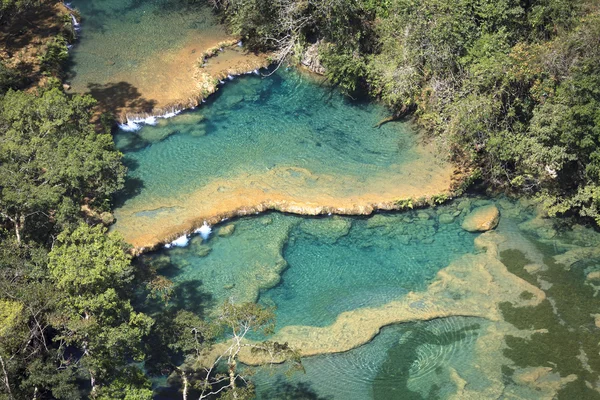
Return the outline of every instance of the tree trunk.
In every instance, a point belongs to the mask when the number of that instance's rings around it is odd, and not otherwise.
[[[14,221],[15,231],[16,236],[18,245],[21,245],[21,232],[23,228],[25,220],[26,219],[22,216],[17,216]]]
[[[403,105],[401,109],[393,114],[393,115],[382,120],[373,127],[378,128],[379,128],[383,125],[389,122],[395,121],[405,117],[412,109],[411,107],[407,107],[406,105]]]
[[[236,363],[235,359],[234,359],[230,361],[229,366],[229,372],[230,388],[234,390],[235,390],[236,386]]]
[[[95,398],[96,394],[96,389],[95,378],[91,371],[90,372],[90,379],[91,389],[91,393],[90,397],[93,398]]]
[[[7,389],[8,398],[9,400],[13,400],[14,399],[12,395],[9,379],[8,374],[6,370],[5,364],[3,359],[1,355],[0,358],[0,362],[2,369],[4,377],[4,382]]]

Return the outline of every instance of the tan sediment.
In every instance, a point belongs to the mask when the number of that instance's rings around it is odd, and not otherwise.
[[[268,54],[256,54],[244,51],[236,45],[240,39],[227,33],[224,25],[215,25],[200,31],[190,32],[167,50],[156,51],[134,67],[111,72],[119,56],[123,56],[119,51],[98,56],[105,63],[98,68],[104,68],[109,74],[108,80],[100,82],[91,82],[76,80],[72,83],[71,91],[79,93],[91,93],[99,102],[99,111],[112,113],[120,123],[130,119],[164,115],[175,110],[180,110],[198,106],[203,99],[217,90],[216,83],[228,75],[238,75],[269,65]],[[202,67],[205,53],[213,49],[219,49],[211,59]]]
[[[141,106],[137,106],[135,102],[119,110],[116,114],[120,122],[125,122],[128,118],[132,119],[154,115],[162,115],[168,112],[196,107],[207,97],[217,91],[219,81],[230,75],[240,75],[269,65],[268,55],[263,53],[259,54],[250,53],[238,48],[236,44],[239,39],[224,34],[211,36],[210,41],[205,40],[200,43],[195,39],[190,39],[179,51],[160,54],[158,60],[147,60],[136,73],[141,75],[124,77],[116,76],[117,81],[128,79],[139,89],[142,97],[146,100]],[[203,64],[203,53],[207,50],[215,47],[222,48],[219,52],[209,59]],[[152,105],[150,109],[146,108],[148,104]]]
[[[278,166],[262,173],[244,172],[230,179],[216,179],[196,191],[149,202],[145,199],[132,198],[122,207],[114,211],[117,221],[114,228],[124,236],[125,240],[136,248],[138,253],[149,250],[160,244],[169,242],[183,233],[190,232],[204,223],[215,224],[223,219],[272,210],[308,215],[315,215],[327,213],[349,215],[369,215],[375,210],[387,210],[398,209],[398,199],[427,198],[450,191],[452,170],[448,165],[435,162],[428,149],[418,148],[423,156],[414,161],[391,167],[385,171],[374,171],[367,180],[348,175],[331,175],[315,174],[306,169],[289,166]],[[150,215],[142,214],[152,210],[156,210]]]
[[[577,375],[573,374],[563,377],[562,378],[558,372],[553,372],[553,369],[549,367],[529,367],[515,372],[513,378],[516,383],[534,389],[538,395],[538,399],[550,400],[555,398],[556,393],[565,386],[565,385],[578,379]]]
[[[483,318],[496,323],[503,323],[499,303],[509,302],[517,306],[535,306],[545,299],[545,292],[509,272],[498,259],[498,244],[505,240],[498,232],[487,232],[476,238],[476,246],[486,251],[464,256],[439,272],[434,281],[424,292],[411,292],[404,299],[391,302],[381,307],[357,309],[340,314],[333,324],[325,327],[301,326],[288,326],[281,329],[270,340],[286,343],[300,351],[303,356],[344,352],[369,342],[384,326],[415,321],[424,321],[453,316],[476,317]],[[250,352],[249,348],[245,348],[240,354],[240,358],[244,363],[256,365],[265,362],[264,358]],[[227,344],[219,344],[214,349],[214,354],[220,354]],[[526,291],[532,293],[531,298],[524,299],[519,295]]]

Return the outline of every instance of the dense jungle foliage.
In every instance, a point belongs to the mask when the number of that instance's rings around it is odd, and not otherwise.
[[[48,87],[33,93],[9,90],[0,96],[0,292],[0,399],[72,399],[91,398],[105,400],[121,399],[138,400],[151,399],[153,395],[149,378],[140,366],[157,375],[172,375],[170,381],[175,388],[202,398],[214,398],[211,393],[217,391],[240,399],[252,397],[252,386],[239,384],[244,381],[235,366],[238,352],[225,358],[228,374],[222,375],[217,365],[208,375],[203,367],[216,359],[206,355],[219,334],[228,332],[241,338],[250,331],[272,327],[273,313],[254,304],[225,304],[217,318],[203,320],[197,314],[167,306],[169,300],[178,301],[170,282],[140,260],[134,267],[128,247],[118,235],[108,234],[104,225],[112,223],[110,197],[123,186],[126,171],[108,128],[100,129],[90,122],[95,101],[90,96],[68,96],[58,88]],[[265,341],[263,350],[290,359],[295,366],[301,366],[297,354],[286,346]]]
[[[496,189],[541,196],[552,214],[575,214],[600,220],[600,13],[596,1],[573,0],[210,0],[222,13],[231,29],[256,49],[275,50],[278,61],[289,59],[322,65],[329,80],[352,96],[365,91],[387,104],[396,118],[413,115],[420,126],[452,154],[453,161],[472,177]],[[168,303],[175,295],[170,282],[141,260],[134,266],[126,244],[117,235],[107,234],[112,196],[123,187],[125,170],[108,128],[91,123],[95,101],[89,97],[65,95],[59,81],[53,78],[36,91],[18,91],[30,85],[20,70],[0,64],[0,399],[151,399],[151,384],[143,370],[171,376],[173,386],[201,397],[215,391],[238,398],[251,397],[251,387],[239,387],[235,359],[225,359],[227,375],[205,375],[205,355],[220,332],[239,332],[239,326],[266,331],[272,324],[273,314],[253,304],[225,304],[219,318],[211,322],[191,313],[164,306],[157,313],[153,303]],[[57,77],[67,54],[65,35],[51,42],[41,60],[42,72]],[[49,1],[0,0],[0,24],[6,24],[24,13]],[[264,342],[265,352],[277,351],[298,365],[297,354],[283,345]],[[306,49],[317,48],[318,60],[306,60]]]
[[[474,180],[482,180],[488,187],[523,194],[541,196],[551,214],[576,214],[600,221],[600,83],[600,14],[596,0],[328,0],[213,0],[234,32],[245,37],[248,44],[258,49],[274,49],[279,60],[292,56],[300,60],[308,47],[317,46],[320,61],[328,78],[350,94],[363,90],[390,106],[395,118],[413,114],[421,128],[450,150],[453,160]]]

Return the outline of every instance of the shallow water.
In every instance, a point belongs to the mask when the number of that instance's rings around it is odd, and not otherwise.
[[[69,4],[80,12],[82,19],[78,40],[71,52],[71,65],[68,80],[75,92],[90,92],[109,111],[117,112],[125,108],[141,111],[149,111],[156,107],[164,107],[172,103],[182,102],[199,92],[193,76],[200,52],[229,37],[219,24],[208,5],[198,2],[192,5],[183,0],[73,0]]]
[[[326,326],[333,323],[336,317],[343,312],[359,308],[380,306],[409,292],[423,290],[427,287],[438,271],[463,254],[474,250],[473,243],[474,235],[462,230],[457,222],[450,224],[439,224],[434,213],[422,211],[420,219],[416,212],[390,215],[379,215],[366,219],[338,218],[347,224],[348,229],[327,234],[327,220],[305,220],[291,233],[283,254],[290,267],[284,271],[280,284],[262,294],[260,300],[265,304],[276,304],[277,326],[298,325]]]
[[[360,400],[371,399],[384,400],[401,399],[446,398],[456,390],[448,374],[448,366],[465,366],[472,362],[475,342],[483,327],[487,326],[487,321],[474,318],[449,317],[445,319],[422,323],[411,323],[387,327],[369,344],[338,355],[318,356],[309,358],[303,361],[306,373],[297,373],[287,378],[282,372],[282,367],[267,368],[259,371],[254,377],[259,399],[337,399]]]
[[[125,161],[130,169],[128,189],[115,213],[117,220],[116,229],[123,233],[129,242],[141,247],[189,229],[206,219],[245,208],[250,210],[258,205],[272,202],[311,210],[320,206],[351,205],[357,207],[419,194],[431,194],[446,190],[449,180],[449,170],[436,164],[434,155],[425,155],[417,146],[417,139],[406,123],[389,123],[376,130],[373,126],[387,115],[385,109],[374,104],[350,101],[337,92],[293,71],[280,71],[265,79],[253,74],[227,82],[224,88],[197,111],[188,112],[168,120],[160,120],[156,126],[146,126],[137,132],[117,132],[116,144],[125,154]]]
[[[234,234],[224,237],[219,236],[220,227],[206,242],[199,236],[194,236],[187,247],[161,251],[150,256],[158,266],[163,265],[160,271],[182,287],[176,290],[185,291],[192,281],[203,295],[203,305],[210,309],[219,307],[226,300],[230,298],[237,302],[257,301],[276,308],[277,326],[298,325],[325,326],[331,324],[340,313],[358,308],[383,305],[408,293],[425,289],[437,272],[459,256],[474,250],[473,239],[475,235],[462,230],[457,220],[451,224],[439,224],[433,214],[423,211],[391,215],[379,215],[365,219],[337,217],[325,218],[306,218],[276,213],[238,220],[222,226],[235,226]]]
[[[502,215],[500,224],[490,238],[497,238],[498,256],[511,276],[543,294],[542,301],[535,307],[517,306],[535,294],[517,291],[513,298],[499,305],[500,320],[492,309],[480,317],[453,316],[387,326],[370,342],[346,352],[304,358],[306,374],[298,373],[286,378],[283,367],[259,369],[254,378],[259,399],[405,399],[496,398],[503,393],[509,398],[532,399],[544,398],[591,399],[600,398],[598,389],[600,366],[598,351],[600,330],[594,322],[600,307],[596,294],[598,278],[585,278],[600,270],[600,234],[586,228],[555,225],[552,220],[537,219],[532,208],[499,199],[497,203]],[[469,211],[478,206],[488,204],[490,200],[474,199],[419,212],[380,214],[367,218],[308,218],[276,213],[226,222],[203,244],[197,235],[188,247],[162,251],[144,256],[146,260],[164,266],[158,271],[172,278],[178,286],[173,305],[210,315],[211,309],[230,296],[236,301],[257,299],[262,303],[276,307],[277,332],[291,325],[329,326],[342,312],[381,306],[407,296],[407,292],[421,293],[434,283],[435,273],[445,273],[447,264],[463,262],[461,256],[492,261],[472,244],[482,235],[462,231],[460,224]],[[448,293],[463,301],[454,291],[458,287],[487,290],[460,269],[450,273],[464,281]],[[440,223],[440,215],[457,215],[452,223]]]

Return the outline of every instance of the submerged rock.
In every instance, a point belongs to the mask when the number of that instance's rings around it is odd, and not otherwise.
[[[303,232],[313,236],[327,243],[334,243],[341,237],[348,235],[351,227],[351,221],[348,219],[336,216],[328,219],[310,219],[304,220],[300,226],[300,228]]]
[[[427,212],[421,211],[420,213],[419,211],[417,215],[419,219],[423,220],[427,220],[431,217],[430,216]]]
[[[440,224],[449,224],[453,223],[455,218],[452,214],[444,213],[440,215],[439,215],[438,219]]]
[[[210,253],[212,249],[208,246],[204,245],[201,245],[197,247],[195,254],[200,257],[205,257]]]
[[[231,236],[234,232],[235,230],[235,226],[234,224],[230,224],[220,228],[218,232],[218,236],[223,237]]]
[[[475,209],[469,214],[466,217],[462,224],[462,228],[470,232],[487,231],[495,228],[498,224],[500,216],[498,208],[494,205],[487,205]]]

